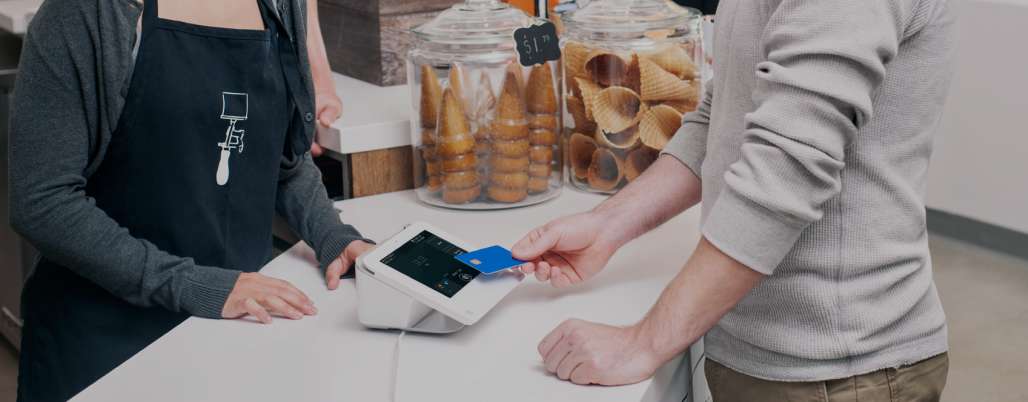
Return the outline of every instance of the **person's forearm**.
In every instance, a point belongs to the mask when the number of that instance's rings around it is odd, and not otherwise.
[[[331,69],[328,58],[319,22],[317,0],[307,0],[307,40],[308,58],[311,65],[312,77],[316,93],[320,93],[327,89],[334,90],[334,84],[331,73]]]
[[[639,177],[623,189],[595,208],[594,212],[599,213],[615,227],[619,228],[620,243],[625,243],[655,228],[659,225],[698,203],[701,198],[701,183],[699,178],[688,168],[673,157],[665,155],[661,157]]]
[[[702,237],[699,244],[681,272],[670,283],[645,318],[633,327],[639,340],[646,343],[661,361],[666,361],[681,353],[712,327],[765,277],[728,256]]]

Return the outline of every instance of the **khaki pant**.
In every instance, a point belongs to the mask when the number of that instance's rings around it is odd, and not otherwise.
[[[714,402],[913,402],[937,402],[945,385],[949,366],[948,355],[944,354],[907,366],[885,369],[854,377],[818,382],[778,382],[759,379],[739,373],[709,359],[705,363],[705,373]]]

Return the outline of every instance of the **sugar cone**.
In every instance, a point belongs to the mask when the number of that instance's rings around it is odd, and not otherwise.
[[[584,104],[579,98],[573,97],[568,97],[566,100],[568,112],[571,115],[574,122],[574,127],[576,131],[585,132],[593,132],[596,128],[595,123],[586,117],[586,112]]]
[[[639,125],[640,137],[643,144],[656,150],[662,150],[681,125],[682,119],[682,114],[670,106],[664,105],[658,105],[648,109],[642,118]]]
[[[522,66],[516,62],[512,62],[507,65],[506,72],[511,74],[515,77],[515,81],[519,90],[523,90],[525,86],[524,74]]]
[[[685,49],[678,45],[670,45],[651,52],[641,53],[642,57],[652,61],[666,71],[673,74],[680,79],[689,80],[695,79],[698,75],[697,67]]]
[[[587,76],[585,66],[590,51],[588,47],[580,42],[568,41],[565,46],[562,53],[562,61],[564,65],[566,79],[570,81],[574,78],[584,78]]]
[[[464,83],[465,82],[465,78],[464,70],[461,65],[457,63],[453,63],[450,68],[447,83],[448,87],[452,89],[458,100],[460,100],[463,108],[466,112],[472,111],[469,107],[468,97]]]
[[[646,147],[640,147],[628,153],[624,162],[625,179],[630,182],[634,180],[639,176],[656,160],[659,155],[659,151]]]
[[[421,66],[420,71],[421,77],[420,116],[421,123],[423,128],[434,128],[436,125],[436,121],[440,108],[440,104],[443,91],[439,82],[439,79],[432,66],[426,64]]]
[[[585,109],[585,117],[590,120],[594,120],[592,113],[593,109],[592,107],[596,96],[603,88],[596,84],[586,79],[576,78],[576,81],[581,94],[581,98]]]
[[[531,194],[536,194],[544,192],[549,189],[549,177],[530,177],[528,184],[528,192]]]
[[[497,101],[490,79],[483,71],[479,78],[479,82],[474,103],[474,109],[473,116],[478,122],[482,123],[491,117],[491,113],[495,108]]]
[[[624,176],[623,163],[615,153],[610,150],[602,148],[599,148],[594,151],[587,173],[587,179],[588,183],[593,189],[601,191],[611,191],[615,189],[621,181]]]
[[[556,131],[558,129],[559,121],[557,114],[534,114],[529,117],[529,127],[533,129],[544,129]]]
[[[513,141],[527,139],[529,136],[530,131],[528,125],[524,123],[516,123],[505,120],[498,119],[493,122],[491,133],[491,139],[497,141]]]
[[[497,106],[495,118],[504,122],[519,123],[525,123],[526,115],[519,80],[514,72],[508,70],[504,80],[502,91],[499,96]]]
[[[615,85],[620,85],[624,80],[628,65],[628,61],[616,54],[602,50],[594,50],[588,57],[585,66],[588,76],[592,81],[605,87]]]
[[[525,187],[519,188],[510,188],[495,186],[488,186],[487,193],[489,198],[497,202],[506,203],[517,203],[527,198],[528,193],[527,184]]]
[[[593,116],[600,130],[613,133],[623,132],[638,123],[645,106],[640,100],[638,94],[628,88],[620,87],[609,87],[597,94],[593,103]]]
[[[441,112],[439,115],[437,127],[437,135],[441,143],[449,138],[466,136],[470,136],[470,128],[460,102],[452,90],[452,88],[447,88],[443,93],[441,105]]]
[[[696,96],[696,91],[687,81],[683,81],[673,74],[662,69],[659,65],[648,59],[639,58],[640,74],[640,94],[642,99],[646,101],[675,100],[689,99]]]
[[[525,91],[526,103],[527,108],[530,113],[547,114],[556,113],[558,109],[556,93],[554,86],[551,68],[549,64],[541,64],[531,68]]]
[[[443,201],[449,204],[464,204],[473,201],[478,198],[481,193],[481,186],[474,186],[469,188],[454,190],[444,189],[442,193]]]
[[[585,179],[588,174],[588,168],[592,161],[593,154],[597,147],[596,143],[591,136],[579,133],[573,133],[569,140],[568,147],[568,159],[573,175],[580,179]]]

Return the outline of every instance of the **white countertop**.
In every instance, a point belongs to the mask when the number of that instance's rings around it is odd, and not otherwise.
[[[75,401],[319,401],[340,400],[375,402],[392,400],[393,365],[397,333],[364,329],[357,320],[354,281],[346,280],[337,291],[327,291],[310,248],[301,243],[268,264],[261,272],[290,281],[313,298],[320,314],[297,321],[279,319],[267,326],[244,320],[190,319],[78,395]],[[480,322],[450,336],[407,335],[402,344],[400,388],[403,401],[445,400],[449,402],[554,401],[682,401],[688,371],[679,371],[683,359],[676,359],[651,380],[624,387],[577,386],[546,374],[535,348],[539,340],[564,319],[573,317],[615,324],[629,324],[641,318],[685,260],[698,238],[698,213],[691,210],[620,250],[604,273],[580,287],[561,291],[528,279]],[[557,216],[591,208],[603,198],[567,189],[560,198],[534,207],[490,212],[463,212],[430,207],[417,202],[413,192],[406,191],[339,202],[344,221],[357,225],[372,239],[385,239],[413,220],[422,220],[447,229],[450,233],[483,245],[510,245],[531,228]],[[693,368],[700,354],[696,349],[690,354]]]
[[[381,87],[333,72],[337,92],[343,103],[342,118],[332,125],[332,129],[318,131],[318,143],[329,150],[341,154],[348,154],[411,145],[410,129],[411,97],[408,85]]]
[[[44,0],[0,0],[0,29],[16,34],[20,35],[25,33],[29,23],[43,1]]]

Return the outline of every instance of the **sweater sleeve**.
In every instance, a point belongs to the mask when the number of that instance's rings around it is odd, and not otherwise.
[[[97,122],[101,117],[97,84],[100,80],[93,63],[97,58],[93,46],[75,46],[91,36],[76,5],[70,2],[48,1],[39,9],[25,38],[12,107],[9,168],[11,226],[39,250],[44,257],[69,269],[131,304],[142,306],[160,306],[172,311],[213,318],[220,317],[224,303],[239,274],[235,271],[195,264],[193,260],[166,253],[151,243],[133,236],[96,206],[85,191],[87,180],[84,173],[91,156],[89,139],[100,136]]]
[[[756,83],[752,98],[756,109],[745,117],[745,130],[740,159],[733,163],[724,175],[725,187],[712,203],[701,232],[711,243],[738,261],[763,274],[771,275],[807,227],[823,216],[823,206],[840,192],[847,148],[857,134],[873,117],[872,97],[884,80],[887,63],[896,55],[901,42],[912,33],[911,21],[924,21],[928,11],[915,0],[819,1],[783,0],[772,13],[761,39],[764,60],[755,66]]]
[[[696,110],[683,116],[682,125],[662,151],[662,154],[673,156],[681,162],[698,177],[702,177],[701,172],[701,167],[706,154],[706,148],[710,117],[711,106],[713,99],[713,83],[707,83],[702,101]]]
[[[338,212],[334,208],[323,185],[320,172],[314,163],[309,152],[283,159],[276,204],[277,213],[283,217],[293,230],[315,250],[321,269],[327,267],[354,239],[374,243],[370,239],[363,238],[355,228],[341,222]]]

